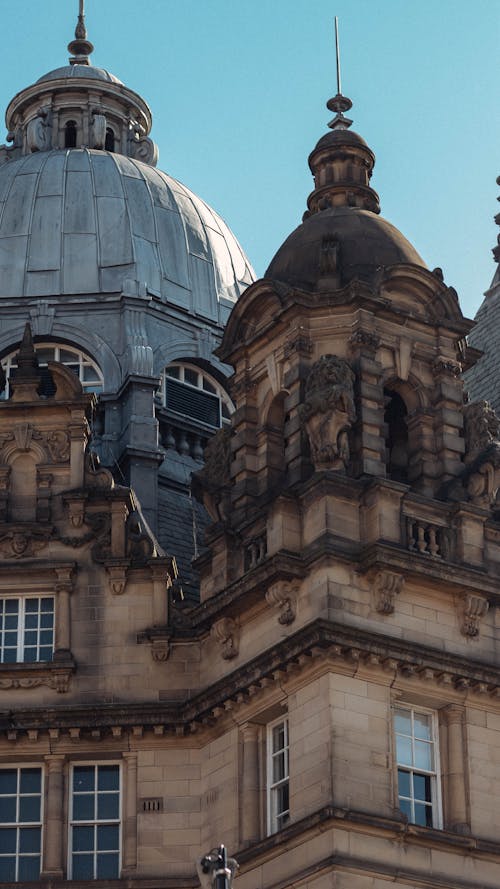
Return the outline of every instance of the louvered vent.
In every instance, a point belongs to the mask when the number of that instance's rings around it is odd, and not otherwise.
[[[220,399],[216,396],[197,388],[188,385],[166,376],[165,383],[165,404],[168,409],[184,416],[189,417],[212,427],[219,428],[221,424]]]

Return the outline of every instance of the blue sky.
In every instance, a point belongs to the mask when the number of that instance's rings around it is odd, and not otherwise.
[[[498,230],[492,219],[497,211],[500,123],[498,96],[500,28],[499,0],[422,0],[417,4],[402,0],[158,0],[86,0],[87,27],[94,46],[93,63],[107,68],[148,101],[154,114],[153,136],[160,147],[160,167],[192,188],[227,220],[260,276],[287,235],[299,224],[313,183],[306,159],[331,118],[324,102],[336,92],[333,29],[334,14],[340,18],[343,92],[353,100],[353,128],[365,138],[377,157],[372,184],[381,197],[382,214],[405,233],[430,267],[442,266],[446,282],[457,289],[465,314],[474,315],[495,272],[491,252]],[[31,0],[15,5],[8,0],[0,0],[3,41],[0,101],[4,108],[13,95],[45,72],[67,62],[66,46],[74,32],[78,0]]]

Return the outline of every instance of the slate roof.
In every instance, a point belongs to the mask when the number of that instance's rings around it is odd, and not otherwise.
[[[500,350],[500,279],[497,272],[493,280],[491,289],[486,292],[485,298],[475,317],[476,325],[468,338],[470,345],[482,351],[483,355],[479,360],[476,365],[464,374],[465,387],[468,393],[470,401],[484,400],[489,401],[496,413],[500,415],[500,364],[499,360]]]
[[[195,539],[196,541],[196,551],[199,556],[203,548],[204,533],[209,521],[208,515],[203,507],[194,498],[190,498],[187,493],[160,486],[158,494],[158,540],[167,554],[175,556],[179,571],[179,577],[186,603],[195,604],[199,601],[199,581],[192,567],[192,560],[195,554]]]

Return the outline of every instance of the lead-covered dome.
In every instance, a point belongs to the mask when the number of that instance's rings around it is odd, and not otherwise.
[[[253,278],[251,268],[240,246],[221,218],[206,204],[181,183],[152,166],[121,154],[84,148],[67,150],[39,151],[0,166],[0,294],[7,296],[41,296],[55,294],[126,292],[131,294],[141,288],[169,302],[212,317],[217,301],[223,299],[234,301]]]
[[[81,13],[70,49],[70,64],[50,71],[12,98],[6,112],[9,145],[0,146],[0,297],[55,297],[76,294],[120,293],[156,297],[206,319],[223,323],[232,304],[255,277],[239,244],[218,214],[187,188],[156,168],[158,150],[150,135],[153,115],[144,99],[103,68],[90,66],[89,55],[94,48],[87,38],[84,17]]]

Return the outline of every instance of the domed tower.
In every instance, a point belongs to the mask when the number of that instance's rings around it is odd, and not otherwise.
[[[89,63],[93,45],[88,41],[82,8],[66,66],[51,71],[13,97],[6,111],[7,145],[0,147],[0,355],[8,379],[26,322],[30,321],[41,366],[55,358],[76,370],[85,390],[100,393],[100,405],[95,419],[94,444],[102,462],[136,490],[149,523],[164,540],[174,529],[169,516],[181,513],[189,522],[189,532],[181,533],[183,540],[192,536],[193,518],[186,493],[191,470],[199,466],[206,441],[228,418],[232,406],[225,390],[226,369],[212,355],[232,306],[254,276],[241,247],[220,217],[188,188],[156,168],[158,150],[150,136],[153,116],[145,100],[107,71]]]

